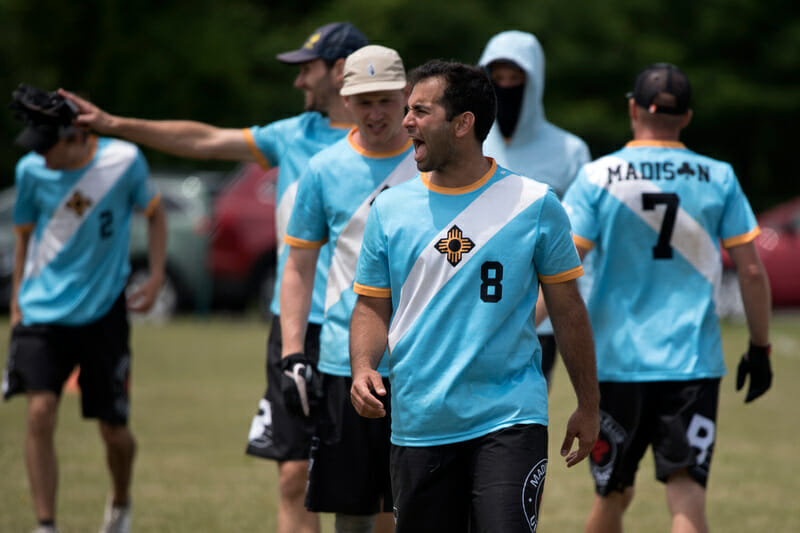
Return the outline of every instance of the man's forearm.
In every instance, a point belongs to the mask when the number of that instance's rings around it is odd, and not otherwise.
[[[280,292],[280,319],[282,346],[282,356],[305,351],[305,339],[308,321],[312,300],[318,250],[314,250],[291,248],[284,268]]]
[[[543,285],[543,290],[548,297],[547,304],[558,346],[577,396],[579,406],[595,409],[599,406],[599,392],[593,336],[588,313],[573,280],[570,287],[555,287]]]
[[[352,315],[350,325],[350,350],[351,372],[354,378],[359,371],[377,368],[385,351],[388,337],[388,328],[392,310],[391,299],[359,296]]]
[[[166,212],[162,205],[158,205],[151,215],[148,218],[148,258],[150,275],[161,283],[164,279],[165,273],[167,238],[167,217]]]

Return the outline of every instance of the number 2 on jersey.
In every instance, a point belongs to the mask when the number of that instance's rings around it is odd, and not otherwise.
[[[656,205],[665,204],[666,208],[658,238],[657,244],[653,248],[653,259],[670,259],[674,256],[670,243],[675,224],[677,211],[680,201],[678,195],[674,193],[642,193],[642,206],[643,210],[654,210]]]

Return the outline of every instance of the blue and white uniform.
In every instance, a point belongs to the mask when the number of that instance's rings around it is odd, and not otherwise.
[[[367,217],[375,199],[381,191],[408,180],[417,174],[413,148],[410,140],[398,151],[382,153],[366,151],[353,142],[354,128],[347,137],[313,157],[309,163],[307,172],[300,181],[295,206],[285,239],[288,245],[303,248],[318,248],[328,241],[331,257],[324,303],[325,316],[320,337],[320,351],[318,367],[323,373],[339,376],[350,376],[349,347],[349,325],[356,298],[352,288],[358,256]],[[386,360],[379,369],[385,377],[389,374]]]
[[[355,281],[355,292],[367,296],[392,298],[393,310],[389,333],[389,375],[392,385],[392,443],[401,446],[433,446],[469,440],[515,424],[547,424],[547,387],[540,368],[541,355],[533,320],[539,282],[560,282],[580,277],[582,268],[570,234],[569,221],[556,195],[544,184],[512,173],[491,161],[491,169],[472,186],[451,189],[434,186],[426,173],[377,197],[367,223]]]
[[[487,44],[478,63],[485,68],[495,61],[511,61],[525,72],[526,78],[519,117],[512,136],[505,139],[496,120],[483,145],[484,153],[496,160],[499,165],[551,186],[560,200],[582,166],[590,161],[590,152],[585,142],[577,136],[549,122],[546,118],[543,103],[545,80],[545,57],[542,47],[534,35],[519,31],[505,31],[494,36]],[[591,276],[590,262],[584,264],[585,273],[578,281],[583,297],[590,291]],[[553,335],[553,329],[548,317],[536,328],[539,335]]]
[[[53,170],[46,167],[44,157],[30,152],[18,162],[16,169],[17,197],[14,210],[14,222],[16,226],[34,225],[18,298],[24,325],[43,323],[76,326],[90,323],[105,315],[123,291],[130,271],[129,258],[130,219],[134,208],[150,212],[158,203],[158,195],[148,184],[149,168],[139,149],[131,143],[110,138],[98,138],[94,158],[85,166],[76,170]]]
[[[291,118],[274,122],[269,125],[242,130],[253,154],[264,169],[273,166],[280,166],[276,190],[276,227],[278,247],[278,253],[274,291],[270,309],[275,316],[279,315],[280,288],[284,266],[288,255],[288,249],[283,245],[284,237],[292,211],[297,191],[297,182],[307,166],[309,159],[320,151],[345,137],[351,125],[331,123],[329,119],[316,112],[307,112]],[[324,316],[324,292],[330,256],[326,246],[321,251],[318,259],[312,304],[309,319],[311,323],[322,324]]]
[[[721,274],[720,244],[729,247],[752,241],[759,233],[755,217],[730,165],[692,152],[680,142],[631,141],[622,149],[585,166],[565,196],[564,203],[571,220],[576,243],[594,255],[595,281],[587,303],[595,338],[599,381],[639,382],[720,378],[725,372],[716,305]]]

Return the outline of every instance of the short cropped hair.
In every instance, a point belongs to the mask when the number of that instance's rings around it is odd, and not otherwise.
[[[431,60],[413,70],[409,76],[411,87],[426,79],[436,77],[442,78],[446,83],[441,103],[445,109],[447,121],[451,120],[457,115],[468,111],[473,113],[475,117],[475,124],[474,129],[477,140],[482,143],[487,136],[495,120],[496,112],[496,96],[490,80],[487,74],[483,68],[456,62],[449,62],[438,60]]]

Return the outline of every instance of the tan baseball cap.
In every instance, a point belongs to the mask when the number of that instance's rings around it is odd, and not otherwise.
[[[404,66],[401,58],[395,50],[378,45],[367,45],[350,54],[345,60],[343,86],[340,92],[341,96],[347,96],[370,92],[397,90],[405,88],[407,83]]]

